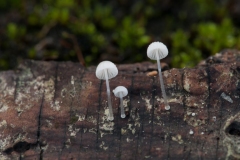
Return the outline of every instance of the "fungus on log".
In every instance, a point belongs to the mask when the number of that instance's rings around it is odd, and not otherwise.
[[[85,68],[76,63],[68,62],[54,62],[26,61],[13,71],[6,71],[0,72],[0,159],[122,159],[192,159],[235,159],[240,157],[240,101],[239,97],[240,91],[240,52],[235,50],[226,50],[207,59],[194,68],[174,69],[163,69],[163,77],[171,110],[165,110],[158,76],[147,76],[147,73],[158,69],[152,64],[147,62],[135,64],[117,66],[119,70],[118,78],[111,80],[111,89],[121,84],[128,88],[129,93],[123,102],[124,107],[128,109],[125,119],[120,118],[119,98],[112,98],[113,104],[114,121],[108,121],[105,81],[101,81],[95,77],[95,67]]]

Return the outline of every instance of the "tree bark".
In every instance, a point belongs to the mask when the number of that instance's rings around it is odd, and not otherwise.
[[[96,78],[95,73],[96,67],[85,68],[79,64],[70,62],[56,62],[26,61],[13,71],[0,71],[0,159],[47,159],[51,160],[58,159],[122,159],[126,160],[137,159],[208,159],[240,159],[240,116],[239,112],[240,74],[240,52],[235,50],[226,50],[207,59],[194,68],[170,69],[165,65],[163,71],[163,78],[171,110],[165,110],[158,76],[146,76],[149,71],[157,70],[157,65],[149,62],[125,65],[117,65],[119,72],[118,76],[110,80],[110,86],[111,90],[120,85],[125,86],[128,90],[128,96],[124,97],[123,103],[127,117],[123,119],[120,116],[119,99],[112,94],[112,101],[114,117],[114,121],[107,121],[108,112],[106,86],[105,82]]]

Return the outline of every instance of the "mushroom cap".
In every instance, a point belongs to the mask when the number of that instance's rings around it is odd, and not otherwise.
[[[116,87],[113,91],[113,92],[116,97],[120,97],[120,92],[122,92],[122,96],[125,97],[128,93],[128,89],[127,91],[126,87],[123,86],[120,86]]]
[[[155,60],[157,60],[156,54],[158,53],[159,55],[159,59],[161,59],[165,58],[168,54],[168,50],[166,46],[167,45],[162,44],[164,43],[158,42],[154,42],[150,44],[147,49],[147,55],[150,59]]]
[[[109,79],[110,79],[114,77],[118,74],[118,70],[115,64],[109,61],[103,61],[97,66],[96,73],[96,77],[99,79],[106,80],[104,71],[105,69],[107,70],[108,78]]]

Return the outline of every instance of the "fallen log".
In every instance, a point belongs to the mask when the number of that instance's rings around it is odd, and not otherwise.
[[[108,109],[107,104],[106,86],[105,81],[98,80],[95,75],[95,67],[86,68],[77,63],[65,62],[25,61],[16,70],[0,72],[0,159],[47,159],[51,160],[60,159],[149,159],[240,159],[240,109],[239,105],[240,81],[240,52],[235,50],[226,50],[207,59],[194,68],[175,69],[177,68],[168,69],[165,64],[163,76],[171,110],[165,110],[158,77],[147,73],[156,70],[157,66],[149,62],[125,65],[117,65],[119,72],[118,76],[110,80],[111,91],[118,85],[122,85],[128,88],[128,96],[124,97],[123,103],[127,117],[123,119],[120,116],[119,99],[112,96],[114,118],[113,122],[107,120]]]

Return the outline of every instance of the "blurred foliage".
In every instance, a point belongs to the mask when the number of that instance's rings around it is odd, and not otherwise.
[[[240,36],[237,28],[233,26],[230,19],[226,18],[219,24],[211,22],[198,23],[197,25],[193,25],[192,31],[195,33],[191,34],[180,29],[173,33],[171,37],[172,39],[172,63],[173,67],[180,67],[193,66],[197,64],[203,57],[203,52],[214,54],[220,51],[225,48],[236,48],[240,49]],[[208,55],[210,54],[205,54]]]
[[[68,35],[73,35],[81,49],[82,53],[87,65],[95,65],[99,62],[106,59],[110,60],[116,63],[130,63],[149,60],[146,55],[147,46],[153,41],[161,41],[168,46],[170,55],[164,60],[174,67],[191,67],[197,64],[200,60],[225,48],[235,48],[240,49],[240,34],[228,13],[227,0],[194,0],[190,1],[184,0],[180,2],[171,0],[167,1],[147,0],[135,0],[131,1],[119,0],[114,1],[108,0],[95,1],[91,0],[27,0],[21,1],[17,0],[0,1],[0,17],[3,21],[0,21],[0,70],[12,68],[17,62],[27,58],[45,60],[65,60],[78,61],[77,57],[76,42]]]

